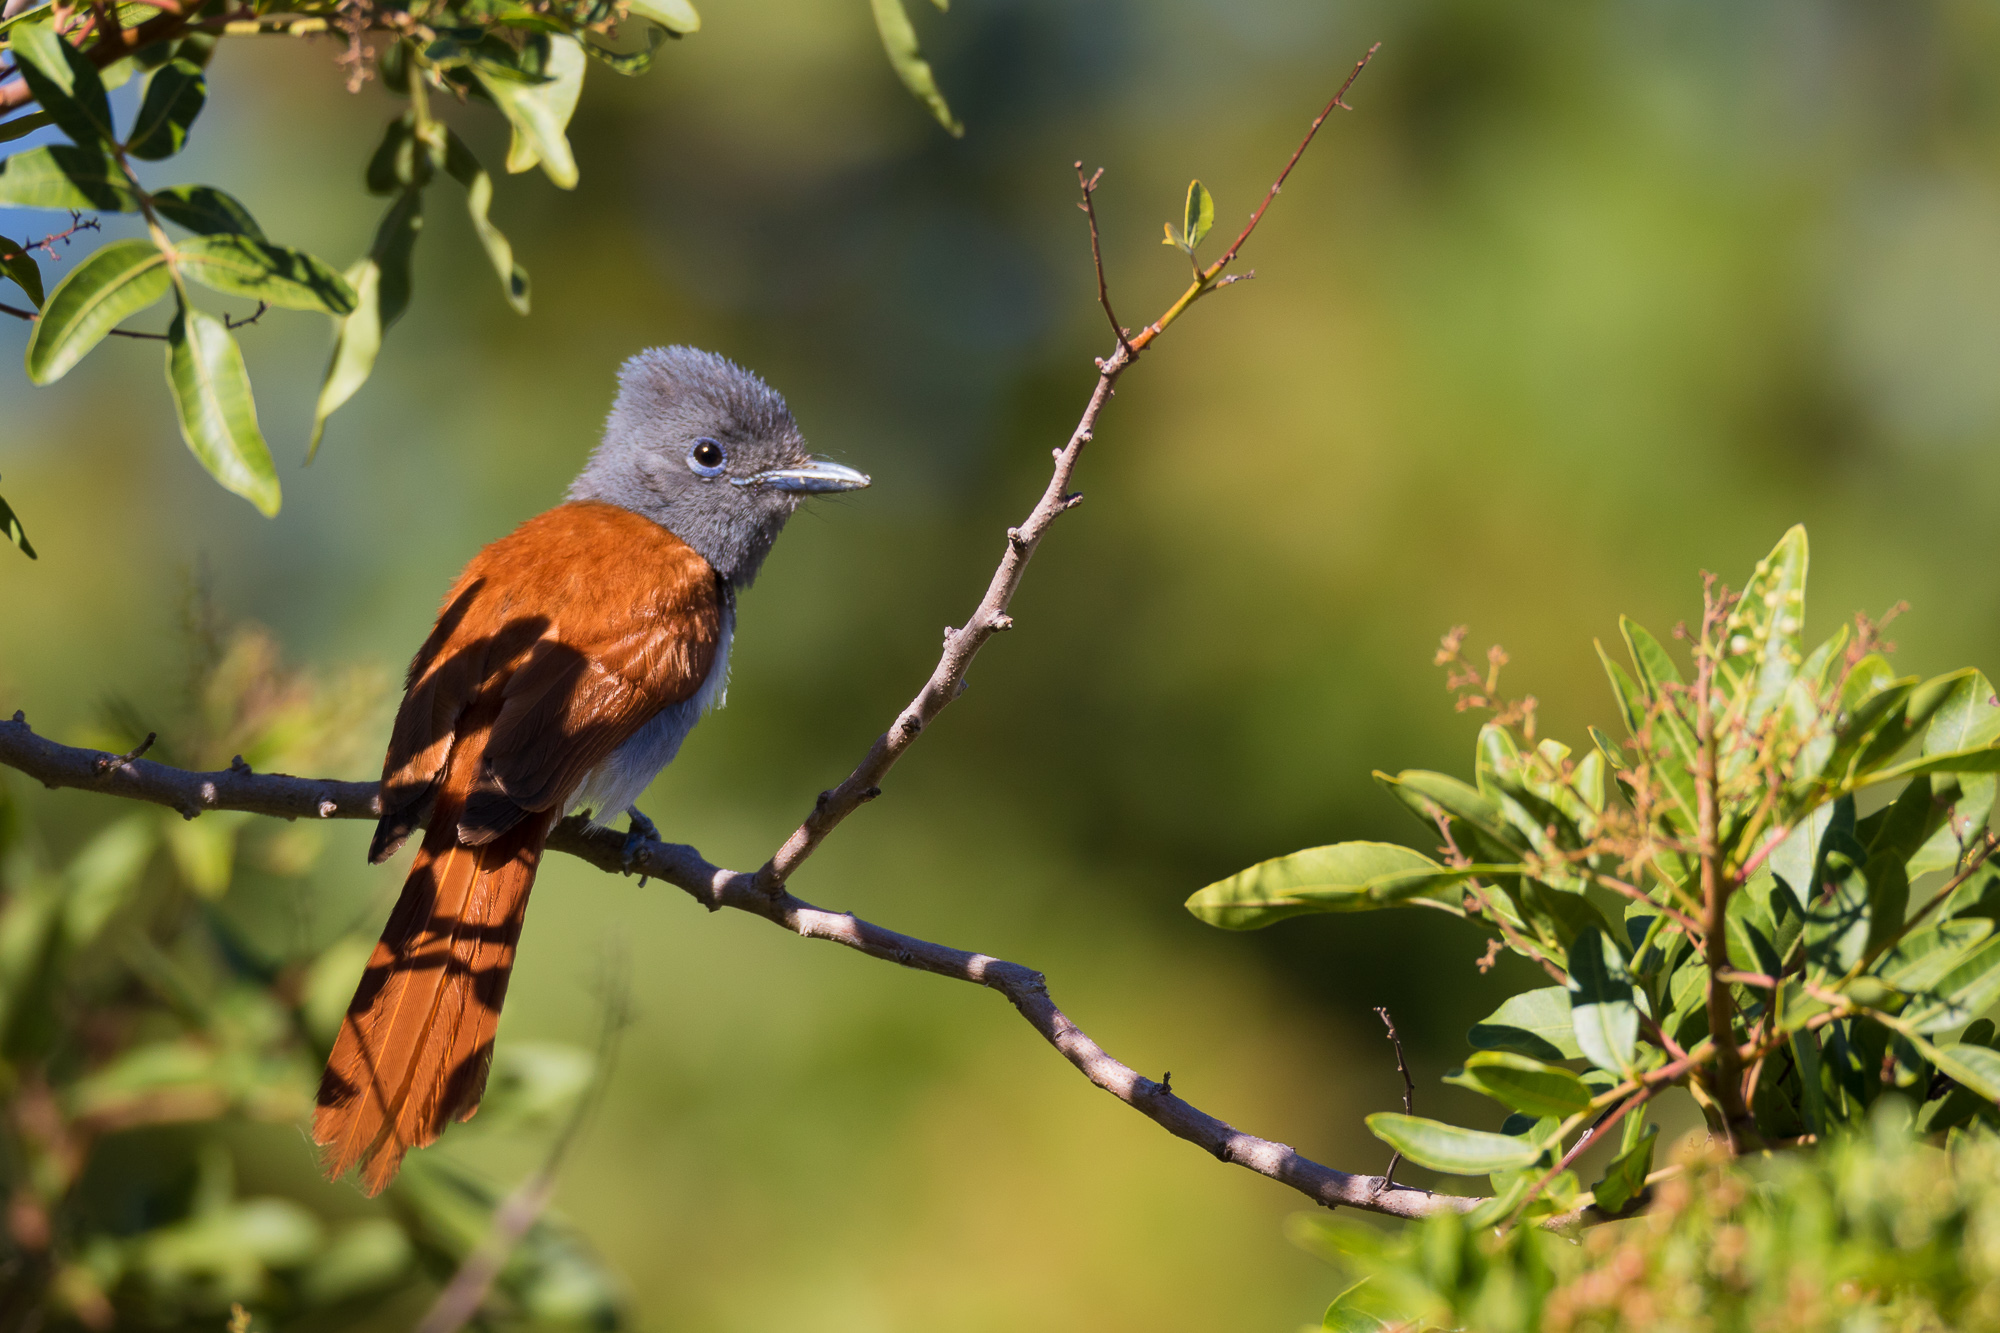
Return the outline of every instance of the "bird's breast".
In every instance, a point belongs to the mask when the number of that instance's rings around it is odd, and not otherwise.
[[[688,733],[706,712],[725,703],[735,615],[733,603],[726,603],[722,610],[720,630],[710,670],[694,694],[659,711],[583,779],[565,812],[588,811],[596,823],[608,823],[624,812],[676,756]]]

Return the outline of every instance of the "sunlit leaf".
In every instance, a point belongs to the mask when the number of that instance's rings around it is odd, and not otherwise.
[[[506,164],[509,173],[523,172],[540,163],[551,181],[563,190],[575,187],[578,172],[565,133],[579,97],[588,60],[580,42],[567,36],[547,36],[540,39],[548,44],[544,70],[547,82],[526,83],[505,77],[475,63],[470,68],[513,127],[513,138]]]
[[[1365,1118],[1371,1133],[1416,1163],[1436,1171],[1457,1175],[1480,1175],[1533,1165],[1541,1156],[1541,1146],[1523,1138],[1461,1128],[1422,1117],[1392,1112],[1377,1112]]]
[[[115,162],[99,149],[60,144],[32,148],[0,160],[0,205],[35,208],[127,212],[136,210],[137,204]]]
[[[1936,981],[1928,995],[1919,997],[1903,1010],[1901,1017],[1919,1032],[1929,1033],[1962,1025],[1977,1017],[2000,998],[2000,938],[1991,938],[1974,949]]]
[[[1541,1060],[1576,1059],[1583,1055],[1573,1032],[1570,996],[1566,987],[1552,986],[1517,993],[1470,1030],[1467,1041],[1478,1049],[1509,1051]]]
[[[357,295],[353,312],[336,322],[336,342],[317,402],[307,457],[308,463],[316,453],[328,418],[360,388],[372,371],[385,331],[407,307],[411,285],[411,257],[423,221],[421,192],[413,189],[401,194],[379,225],[371,253],[347,271],[346,280]]]
[[[80,262],[52,292],[28,340],[25,357],[27,375],[34,384],[47,384],[59,379],[125,318],[149,307],[166,295],[171,286],[166,255],[148,239],[129,239],[109,243]]]
[[[1801,663],[1805,592],[1809,560],[1806,530],[1795,524],[1757,567],[1724,623],[1725,653],[1719,664],[1725,686],[1746,688],[1744,721],[1756,726],[1783,698]]]
[[[1184,207],[1182,239],[1189,253],[1199,246],[1214,224],[1214,201],[1199,179],[1190,181]]]
[[[181,310],[168,333],[167,373],[184,439],[195,455],[223,487],[251,501],[268,517],[276,514],[280,503],[280,490],[268,449],[259,428],[249,379],[237,342],[220,321],[196,309]]]
[[[192,237],[175,246],[175,261],[187,276],[213,289],[291,309],[317,309],[339,317],[353,312],[355,295],[343,277],[321,261],[304,252],[236,235],[221,234]]]
[[[125,815],[98,832],[72,860],[66,872],[67,890],[64,906],[65,940],[72,949],[88,946],[129,899],[157,843],[157,817],[145,814]]]
[[[1591,928],[1578,934],[1568,952],[1569,987],[1573,1029],[1581,1054],[1598,1067],[1614,1073],[1624,1073],[1632,1068],[1640,1017],[1634,985],[1616,945],[1601,932]]]
[[[201,69],[188,61],[175,59],[153,73],[148,82],[144,99],[128,142],[128,150],[133,156],[147,160],[159,160],[173,155],[184,147],[191,124],[203,107],[206,96],[205,75]]]
[[[924,58],[913,25],[901,0],[870,0],[881,41],[893,69],[910,93],[927,107],[941,126],[954,137],[962,137],[965,128],[953,115],[938,85],[932,68]]]
[[[688,34],[700,29],[701,19],[689,0],[631,0],[629,11],[633,16],[647,20],[677,34]]]
[[[1566,1117],[1589,1107],[1593,1095],[1582,1079],[1571,1071],[1526,1056],[1500,1051],[1482,1051],[1468,1058],[1459,1072],[1445,1081],[1485,1094],[1516,1111],[1535,1116]]]
[[[1473,874],[1495,869],[1491,866],[1449,870],[1415,851],[1389,843],[1351,842],[1307,850],[1266,861],[1197,892],[1186,901],[1187,909],[1201,920],[1226,929],[1255,929],[1301,913],[1369,910],[1428,894],[1446,892]]]

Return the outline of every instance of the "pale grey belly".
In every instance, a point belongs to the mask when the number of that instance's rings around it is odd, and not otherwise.
[[[724,702],[734,624],[733,606],[724,612],[720,638],[709,674],[694,694],[682,703],[663,709],[585,777],[565,812],[588,811],[594,822],[607,824],[625,811],[676,756],[685,738],[703,714]]]

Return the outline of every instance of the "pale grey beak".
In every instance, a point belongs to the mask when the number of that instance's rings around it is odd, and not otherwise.
[[[768,486],[781,490],[799,493],[812,494],[857,490],[871,485],[871,478],[857,470],[824,459],[813,459],[803,466],[767,470],[742,479],[734,479],[734,484],[741,486]]]

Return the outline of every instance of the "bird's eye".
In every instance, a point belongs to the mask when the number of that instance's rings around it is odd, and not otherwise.
[[[695,442],[688,455],[688,464],[691,470],[702,477],[714,477],[722,473],[726,460],[725,450],[716,440],[702,437]]]

